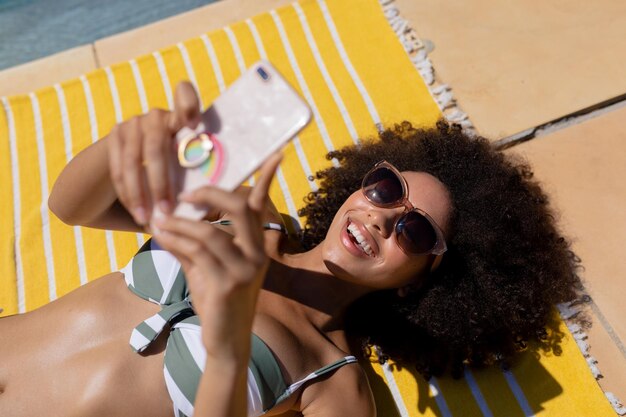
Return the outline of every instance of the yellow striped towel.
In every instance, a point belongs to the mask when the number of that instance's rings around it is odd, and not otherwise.
[[[146,237],[140,234],[116,233],[65,226],[47,210],[47,194],[62,168],[78,151],[107,134],[114,124],[155,107],[172,108],[172,90],[180,80],[192,80],[199,92],[205,107],[250,64],[261,58],[270,59],[311,105],[315,120],[288,148],[271,194],[280,211],[296,217],[304,195],[314,186],[306,177],[329,164],[323,156],[327,151],[354,143],[360,137],[374,135],[378,124],[387,125],[407,118],[419,125],[433,125],[441,113],[423,81],[391,29],[377,0],[310,0],[275,10],[130,61],[98,70],[77,79],[24,95],[2,98],[0,116],[0,305],[5,315],[30,311],[126,263]],[[606,416],[614,414],[590,373],[571,335],[563,328],[562,356],[534,356],[528,353],[510,373],[494,369],[466,373],[465,380],[442,378],[425,381],[409,369],[398,370],[389,365],[381,366],[376,363],[367,366],[381,416],[527,416],[532,415],[571,416]]]

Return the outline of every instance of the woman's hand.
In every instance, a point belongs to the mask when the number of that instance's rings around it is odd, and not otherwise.
[[[186,201],[218,208],[232,215],[234,236],[206,222],[193,221],[170,216],[154,221],[159,230],[155,237],[159,244],[178,258],[185,273],[194,308],[201,321],[203,341],[208,355],[226,360],[248,360],[250,345],[250,335],[257,297],[269,264],[269,259],[264,249],[263,214],[269,202],[268,192],[271,181],[281,159],[281,154],[274,154],[263,164],[259,180],[248,196],[224,191],[215,187],[206,186],[180,198]]]
[[[152,109],[149,113],[133,118],[114,127],[108,138],[109,169],[113,185],[119,200],[139,225],[147,225],[150,219],[153,207],[157,206],[165,213],[171,213],[175,200],[175,195],[178,191],[174,187],[170,170],[171,159],[174,157],[175,133],[184,126],[195,128],[200,119],[199,101],[194,88],[189,82],[182,82],[176,87],[174,111],[168,111],[160,109]]]

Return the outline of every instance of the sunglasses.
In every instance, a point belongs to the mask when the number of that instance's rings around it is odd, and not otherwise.
[[[366,199],[375,206],[383,208],[405,207],[405,211],[395,222],[394,229],[397,245],[408,255],[423,255],[427,254],[442,255],[447,249],[443,232],[433,219],[424,211],[413,206],[408,199],[408,185],[406,180],[394,166],[384,160],[374,166],[364,177],[362,183],[362,191]]]

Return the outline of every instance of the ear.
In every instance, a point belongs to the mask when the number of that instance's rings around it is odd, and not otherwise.
[[[443,258],[443,254],[441,255],[436,255],[436,256],[432,264],[430,269],[430,273],[434,272],[439,266]]]

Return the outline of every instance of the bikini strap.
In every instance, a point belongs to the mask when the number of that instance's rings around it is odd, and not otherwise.
[[[276,230],[282,232],[283,234],[287,234],[287,230],[286,229],[282,224],[272,222],[268,222],[263,224],[263,227],[267,230]],[[211,221],[210,224],[212,224],[228,226],[232,225],[232,221],[230,220],[219,220],[215,221]]]
[[[334,371],[339,368],[345,365],[358,362],[356,356],[347,356],[339,360],[323,367],[311,373],[302,379],[296,382],[292,383],[280,397],[276,401],[274,405],[279,403],[289,397],[303,385],[307,382],[314,379]]]

